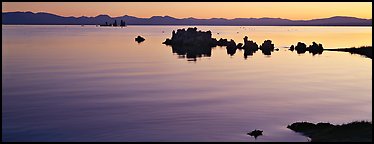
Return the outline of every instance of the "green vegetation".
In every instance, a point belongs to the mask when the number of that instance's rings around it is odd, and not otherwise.
[[[288,128],[296,132],[302,133],[303,135],[307,136],[313,140],[310,141],[315,142],[371,142],[372,140],[372,122],[364,121],[357,121],[346,124],[338,125],[333,125],[329,123],[319,123],[315,124],[307,122],[297,122],[287,126],[287,128]]]

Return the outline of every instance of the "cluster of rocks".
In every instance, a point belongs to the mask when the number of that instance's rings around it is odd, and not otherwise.
[[[292,46],[288,49],[292,51],[296,50],[298,54],[302,54],[306,52],[306,51],[310,51],[308,52],[314,54],[312,55],[318,54],[322,54],[322,53],[324,49],[322,45],[323,44],[318,44],[315,42],[312,43],[312,45],[308,46],[304,43],[300,42],[298,42],[296,46],[292,45],[290,45]]]
[[[197,30],[196,26],[195,28],[188,28],[187,30],[183,29],[178,29],[177,32],[173,31],[172,34],[172,38],[170,39],[166,39],[166,41],[162,43],[168,45],[174,45],[193,46],[202,46],[213,47],[217,45],[217,40],[213,38],[212,39],[212,35],[211,31],[207,31],[205,32],[201,31],[197,31]]]
[[[244,58],[248,58],[246,57],[251,56],[258,50],[261,50],[264,55],[271,55],[271,52],[275,51],[273,50],[277,50],[279,49],[275,49],[274,45],[271,40],[265,40],[259,47],[258,44],[255,42],[250,40],[249,41],[247,36],[246,36],[242,39],[244,39],[244,44],[240,43],[236,44],[234,40],[229,40],[231,41],[227,42],[227,53],[232,56],[233,55],[235,54],[237,49],[242,50],[244,50]]]
[[[227,52],[231,56],[235,54],[237,49],[242,50],[244,50],[244,58],[247,58],[248,55],[253,55],[256,51],[260,49],[265,55],[271,55],[271,51],[272,52],[275,50],[274,45],[271,40],[265,40],[263,44],[260,46],[255,42],[250,40],[249,41],[247,36],[244,37],[244,43],[237,43],[233,40],[231,39],[229,40],[221,38],[218,40],[214,38],[212,38],[212,34],[210,30],[205,32],[200,30],[198,32],[196,27],[192,28],[184,29],[178,29],[175,33],[175,31],[172,32],[172,36],[171,39],[166,39],[163,43],[163,44],[170,45],[174,47],[179,47],[178,50],[182,47],[189,48],[189,49],[198,48],[202,49],[215,47],[218,46],[226,46]],[[188,50],[191,51],[199,51],[197,50]],[[186,50],[181,50],[184,51],[188,51]]]

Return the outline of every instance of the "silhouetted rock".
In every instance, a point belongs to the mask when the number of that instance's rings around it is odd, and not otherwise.
[[[217,43],[218,46],[227,46],[228,42],[227,39],[223,39],[221,37]]]
[[[294,51],[295,48],[294,45],[290,45],[292,46],[288,49],[291,51]]]
[[[307,51],[308,51],[314,55],[318,54],[322,54],[323,50],[324,50],[322,44],[318,44],[315,42],[311,43],[313,44],[307,47],[305,43],[299,42],[298,42],[296,47],[294,48],[297,52],[299,54],[303,54]],[[293,51],[293,45],[292,45],[289,50]]]
[[[318,44],[314,42],[313,41],[312,45],[311,45],[306,49],[310,52],[308,53],[312,53],[313,55],[318,54],[322,54],[323,50],[323,48],[322,44]]]
[[[243,44],[242,43],[238,43],[236,47],[238,48],[236,49],[242,49]]]
[[[358,54],[368,58],[372,59],[372,54],[373,54],[372,50],[372,46],[361,46],[363,47],[356,48],[352,47],[354,48],[348,48],[332,49],[325,49],[323,50],[331,51],[335,51],[348,52],[352,54]]]
[[[356,121],[357,122],[352,122],[347,124],[337,125],[333,125],[329,123],[319,123],[315,124],[307,122],[297,122],[287,126],[287,128],[288,128],[296,132],[299,132],[306,136],[310,137],[312,140],[312,142],[371,142],[372,140],[372,124],[371,122],[361,121],[360,122]]]
[[[248,37],[246,35],[244,38],[244,44],[243,48],[246,49],[254,51],[257,51],[258,49],[258,44],[257,46],[256,42],[250,41],[248,41]]]
[[[217,45],[217,43],[218,43],[216,39],[212,38],[212,34],[211,31],[207,31],[205,32],[201,31],[197,31],[197,28],[195,27],[193,28],[188,28],[187,30],[183,29],[178,29],[177,32],[173,31],[172,34],[172,38],[170,39],[166,39],[164,43],[163,41],[163,44],[170,45],[176,45],[195,46],[209,46],[213,47]]]
[[[227,55],[228,53],[231,57],[232,56],[236,53],[237,47],[237,46],[234,40],[231,39],[228,43],[226,47],[227,51]]]
[[[263,132],[264,131],[260,130],[255,129],[255,130],[249,133],[246,133],[249,135],[255,137],[255,139],[259,136],[264,135],[262,134]]]
[[[299,42],[298,42],[295,48],[295,50],[296,50],[298,54],[302,54],[306,52],[307,48],[305,43]]]
[[[139,43],[144,41],[145,39],[143,37],[139,36],[135,38],[135,42],[136,41]]]
[[[244,47],[243,45],[244,53],[244,57],[246,60],[247,56],[251,56],[259,49],[257,44],[255,44],[257,43],[250,40],[249,41],[247,36],[246,36],[242,39],[244,39]]]
[[[260,47],[260,48],[262,51],[264,55],[271,55],[271,52],[275,51],[274,50],[274,43],[273,45],[271,40],[265,40],[261,46]]]

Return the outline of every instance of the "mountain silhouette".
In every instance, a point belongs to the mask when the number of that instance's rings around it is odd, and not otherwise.
[[[105,24],[105,22],[111,23],[115,20],[119,21],[124,20],[127,25],[214,25],[249,26],[372,26],[372,19],[365,19],[352,17],[342,16],[338,16],[327,18],[316,19],[308,20],[293,20],[278,18],[239,18],[231,19],[219,18],[201,19],[189,17],[190,18],[175,18],[168,16],[153,16],[149,18],[140,18],[126,15],[118,17],[111,17],[107,15],[99,15],[95,17],[88,17],[84,16],[78,17],[66,17],[48,13],[41,12],[37,13],[29,12],[3,12],[2,15],[2,24],[9,25],[83,25],[96,25]]]

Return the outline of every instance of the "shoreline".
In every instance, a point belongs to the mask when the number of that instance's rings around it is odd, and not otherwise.
[[[325,123],[321,122],[316,124],[307,122],[296,122],[289,125],[286,127],[288,128],[307,137],[311,139],[311,142],[372,142],[372,122],[366,121],[354,121],[352,122],[339,125],[334,125],[330,123]]]

